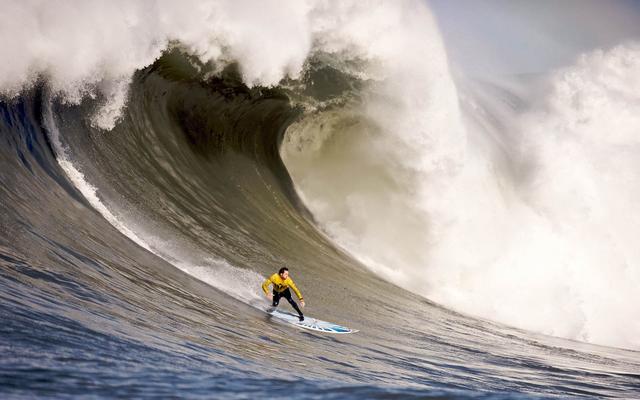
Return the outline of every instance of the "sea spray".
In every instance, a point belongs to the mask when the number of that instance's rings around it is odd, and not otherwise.
[[[639,320],[637,287],[640,282],[639,255],[632,239],[639,235],[635,201],[639,188],[634,177],[637,170],[638,92],[638,47],[622,45],[608,52],[597,51],[582,57],[575,66],[560,70],[544,78],[546,91],[532,91],[538,98],[517,98],[528,91],[512,94],[517,103],[531,105],[521,110],[492,98],[492,105],[470,91],[464,93],[466,131],[456,127],[455,107],[443,110],[446,100],[437,103],[451,125],[428,124],[434,112],[412,85],[384,91],[388,96],[379,96],[381,85],[370,85],[367,105],[342,112],[321,112],[291,127],[281,153],[306,201],[321,225],[335,240],[388,279],[453,309],[542,333],[620,347],[638,348],[638,325],[627,322]],[[422,81],[428,70],[421,69],[409,79],[390,80],[404,82]],[[503,132],[489,131],[496,118]],[[420,127],[421,119],[433,130],[406,130]],[[441,93],[435,85],[425,91]]]

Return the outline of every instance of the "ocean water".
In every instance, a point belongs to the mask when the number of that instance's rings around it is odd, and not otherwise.
[[[195,1],[181,4],[151,2],[70,3],[9,2],[0,16],[0,38],[7,61],[0,69],[0,230],[0,397],[7,398],[251,398],[275,395],[290,398],[635,398],[640,392],[639,253],[634,239],[640,229],[637,210],[640,51],[633,41],[608,35],[609,45],[579,46],[530,73],[493,73],[470,68],[455,37],[453,18],[464,10],[437,2],[249,2]],[[260,283],[285,265],[308,302],[304,314],[359,330],[352,335],[334,335],[299,329],[269,317]],[[585,12],[611,11],[612,19],[631,14],[633,3],[604,6],[589,2]],[[521,3],[500,19],[535,17]],[[561,17],[577,6],[569,2],[557,7]],[[543,57],[540,40],[530,47]],[[584,18],[579,21],[582,30],[593,29]]]

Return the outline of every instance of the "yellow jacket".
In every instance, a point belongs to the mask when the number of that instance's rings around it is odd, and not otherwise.
[[[277,272],[270,277],[262,284],[262,288],[266,295],[268,292],[268,288],[270,284],[273,284],[273,287],[276,292],[280,293],[284,291],[290,287],[295,293],[299,300],[303,300],[303,297],[291,278],[288,277],[286,280],[283,280]]]

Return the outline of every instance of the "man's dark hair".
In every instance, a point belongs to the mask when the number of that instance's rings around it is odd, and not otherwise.
[[[284,271],[288,271],[288,268],[286,267],[282,267],[281,269],[280,267],[279,274],[281,275]]]

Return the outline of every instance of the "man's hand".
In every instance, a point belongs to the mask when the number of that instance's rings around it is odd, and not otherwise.
[[[301,303],[301,307],[304,308],[305,306],[305,302],[306,301],[302,300],[299,302]]]
[[[273,295],[269,293],[269,294],[266,295],[269,300],[272,301],[273,299]]]

